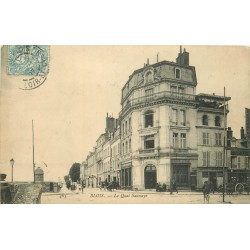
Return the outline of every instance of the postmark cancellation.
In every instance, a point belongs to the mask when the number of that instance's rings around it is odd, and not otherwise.
[[[13,76],[22,76],[20,84],[20,89],[28,90],[33,89],[38,87],[45,82],[46,79],[49,72],[49,46],[43,45],[11,45],[8,49],[8,62],[7,67],[8,75]]]

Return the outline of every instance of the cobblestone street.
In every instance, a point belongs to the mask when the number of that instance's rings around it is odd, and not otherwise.
[[[139,203],[147,204],[204,204],[203,194],[200,192],[180,191],[178,194],[173,192],[172,196],[169,192],[163,192],[161,193],[153,191],[136,191],[116,190],[112,192],[95,188],[92,189],[84,189],[84,192],[73,191],[63,190],[59,193],[45,193],[42,195],[41,202],[43,204],[141,204]],[[232,195],[225,195],[225,203],[230,204],[250,204],[250,195],[245,194],[239,195],[236,194]],[[210,204],[223,204],[222,199],[222,194],[220,193],[210,194]]]

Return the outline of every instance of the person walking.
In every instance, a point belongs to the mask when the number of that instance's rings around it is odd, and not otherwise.
[[[178,195],[177,185],[175,181],[175,179],[172,184],[172,192],[175,192],[173,191],[177,192]]]
[[[82,180],[81,186],[81,190],[83,194],[84,188],[84,180]]]
[[[211,189],[210,185],[208,181],[205,181],[205,182],[202,188],[204,197],[204,203],[207,199],[208,204],[209,202],[209,201]]]

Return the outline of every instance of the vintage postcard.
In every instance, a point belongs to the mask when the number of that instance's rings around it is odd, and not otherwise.
[[[170,204],[220,204],[224,203],[243,204],[250,204],[250,47],[236,46],[61,46],[37,45],[11,45],[1,47],[0,124],[0,156],[1,204]]]

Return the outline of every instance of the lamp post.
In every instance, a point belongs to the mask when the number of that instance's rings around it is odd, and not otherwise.
[[[13,158],[10,160],[10,162],[12,169],[12,183],[13,181],[13,170],[14,162],[15,162]]]

